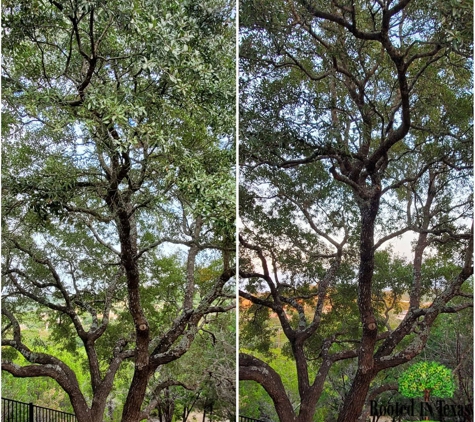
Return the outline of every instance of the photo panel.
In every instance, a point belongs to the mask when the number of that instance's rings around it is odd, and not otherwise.
[[[228,0],[101,1],[97,0],[57,0],[2,1],[2,420],[14,420],[98,422],[103,421],[236,421],[236,318],[235,303],[236,133],[236,3]]]
[[[472,3],[396,1],[242,0],[240,4],[239,88],[240,92],[239,149],[239,412],[241,421],[329,422],[433,420],[472,421],[473,415],[473,113],[472,109],[473,23]]]

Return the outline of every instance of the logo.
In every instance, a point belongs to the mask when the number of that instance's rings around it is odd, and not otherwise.
[[[375,417],[384,416],[396,417],[399,416],[416,416],[423,417],[428,416],[441,419],[445,417],[457,417],[459,422],[465,422],[472,419],[470,418],[473,414],[473,408],[471,404],[466,405],[454,404],[449,404],[442,400],[437,400],[435,404],[422,401],[417,403],[413,398],[409,403],[396,402],[387,404],[378,404],[378,402],[374,400],[370,400],[370,416],[372,416],[375,421]]]

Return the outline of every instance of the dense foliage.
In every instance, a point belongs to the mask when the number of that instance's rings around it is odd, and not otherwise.
[[[139,0],[130,3],[81,0],[70,2],[38,0],[2,3],[2,103],[2,196],[2,369],[17,377],[48,377],[54,379],[67,394],[79,421],[101,421],[111,398],[121,394],[122,421],[144,420],[153,409],[145,398],[158,382],[157,371],[186,354],[194,340],[219,314],[232,309],[235,200],[233,170],[234,162],[234,33],[232,4],[222,0],[158,2]],[[44,347],[24,331],[32,312],[50,330]],[[83,369],[90,383],[85,389],[75,368],[58,352],[62,348],[85,359]]]

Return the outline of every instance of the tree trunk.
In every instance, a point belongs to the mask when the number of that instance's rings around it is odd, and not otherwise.
[[[429,389],[425,389],[424,392],[424,401],[425,403],[429,403],[430,394],[430,390]],[[429,420],[429,416],[428,415],[424,417],[424,420]]]
[[[135,355],[135,368],[131,385],[124,406],[122,417],[122,422],[138,422],[140,418],[141,406],[145,397],[147,385],[151,374],[150,363],[150,357],[148,349],[150,341],[150,328],[142,307],[139,286],[140,288],[140,274],[136,258],[137,254],[137,233],[136,222],[132,212],[132,207],[130,203],[123,203],[124,199],[114,190],[115,196],[107,202],[113,203],[113,209],[117,208],[117,219],[118,231],[121,247],[121,263],[125,271],[127,280],[128,300],[128,304],[129,310],[134,322],[136,338]]]
[[[77,409],[79,408],[74,407],[74,412],[78,422],[97,422],[92,419],[92,416],[88,408],[83,408]]]
[[[376,374],[372,371],[364,373],[358,368],[354,381],[345,401],[343,408],[338,418],[337,422],[356,422],[361,413],[364,406],[371,382]]]
[[[149,372],[148,368],[140,369],[136,368],[124,406],[121,422],[137,422],[140,420],[141,406],[145,397],[146,390],[149,378]]]
[[[410,294],[410,309],[416,309],[420,307],[421,283],[421,273],[423,254],[428,244],[427,240],[428,236],[427,232],[421,232],[418,237],[417,243],[415,247],[413,269],[413,285]],[[426,231],[429,227],[431,219],[431,207],[436,194],[435,184],[436,178],[436,174],[430,169],[430,180],[428,189],[427,198],[422,211],[423,218],[422,221],[422,229]]]
[[[371,382],[377,373],[374,368],[374,350],[378,331],[372,303],[372,280],[374,269],[374,229],[376,216],[379,208],[380,187],[375,185],[372,197],[368,200],[360,203],[361,226],[360,239],[360,264],[358,278],[358,304],[363,330],[358,359],[358,368],[350,390],[345,400],[342,411],[339,416],[338,422],[356,422],[362,412]]]
[[[169,387],[166,387],[164,392],[165,398],[164,402],[166,407],[166,421],[164,422],[172,422],[173,420],[173,416],[175,408],[175,404],[174,400],[170,397],[170,392]]]

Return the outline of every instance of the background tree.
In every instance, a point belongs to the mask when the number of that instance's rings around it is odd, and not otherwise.
[[[240,353],[240,379],[258,381],[272,398],[281,421],[312,421],[331,367],[349,358],[357,362],[339,413],[339,422],[355,421],[360,415],[375,376],[416,357],[423,350],[436,316],[473,306],[461,286],[472,274],[471,185],[472,151],[471,38],[462,26],[472,28],[471,2],[462,2],[458,9],[453,2],[430,2],[423,5],[409,1],[357,1],[329,2],[299,0],[282,2],[248,1],[241,2],[241,180],[240,206],[243,228],[240,232],[241,296],[259,307],[265,307],[277,316],[296,366],[300,406],[293,408],[280,375],[263,360],[250,353]],[[392,256],[386,267],[388,285],[377,275],[376,266],[386,265],[376,252],[403,234],[411,234],[414,240],[410,269]],[[398,295],[405,289],[409,295],[408,312],[400,322],[391,326],[387,317],[395,301],[384,297],[388,286]],[[444,263],[444,271],[435,277],[427,262],[430,257]],[[459,296],[467,300],[452,306],[452,300]],[[309,369],[311,364],[317,368],[313,375]]]
[[[185,1],[156,2],[143,0],[131,2],[64,1],[2,2],[3,24],[2,89],[3,97],[3,192],[2,345],[19,353],[26,361],[12,361],[5,352],[2,369],[17,377],[50,377],[67,393],[79,421],[101,421],[120,369],[133,361],[121,420],[134,422],[148,417],[142,406],[150,379],[157,369],[185,355],[198,332],[207,326],[209,315],[230,310],[234,224],[233,136],[234,118],[234,36],[231,4],[218,0],[196,3]],[[86,354],[91,394],[83,389],[73,368],[57,354],[39,348],[25,335],[20,316],[26,309],[44,315],[53,330],[50,341],[63,343],[71,350],[82,349]],[[212,277],[200,283],[197,270],[216,262]],[[179,266],[165,262],[174,250],[180,255]]]
[[[162,368],[154,374],[154,379],[150,386],[147,403],[147,408],[156,409],[156,413],[166,422],[172,418],[185,422],[189,419],[191,411],[203,411],[206,403],[213,403],[213,415],[217,420],[234,419],[236,393],[235,378],[236,373],[235,368],[236,350],[235,343],[235,314],[231,312],[223,315],[218,314],[209,316],[209,322],[206,329],[199,333],[186,355],[179,360]]]

